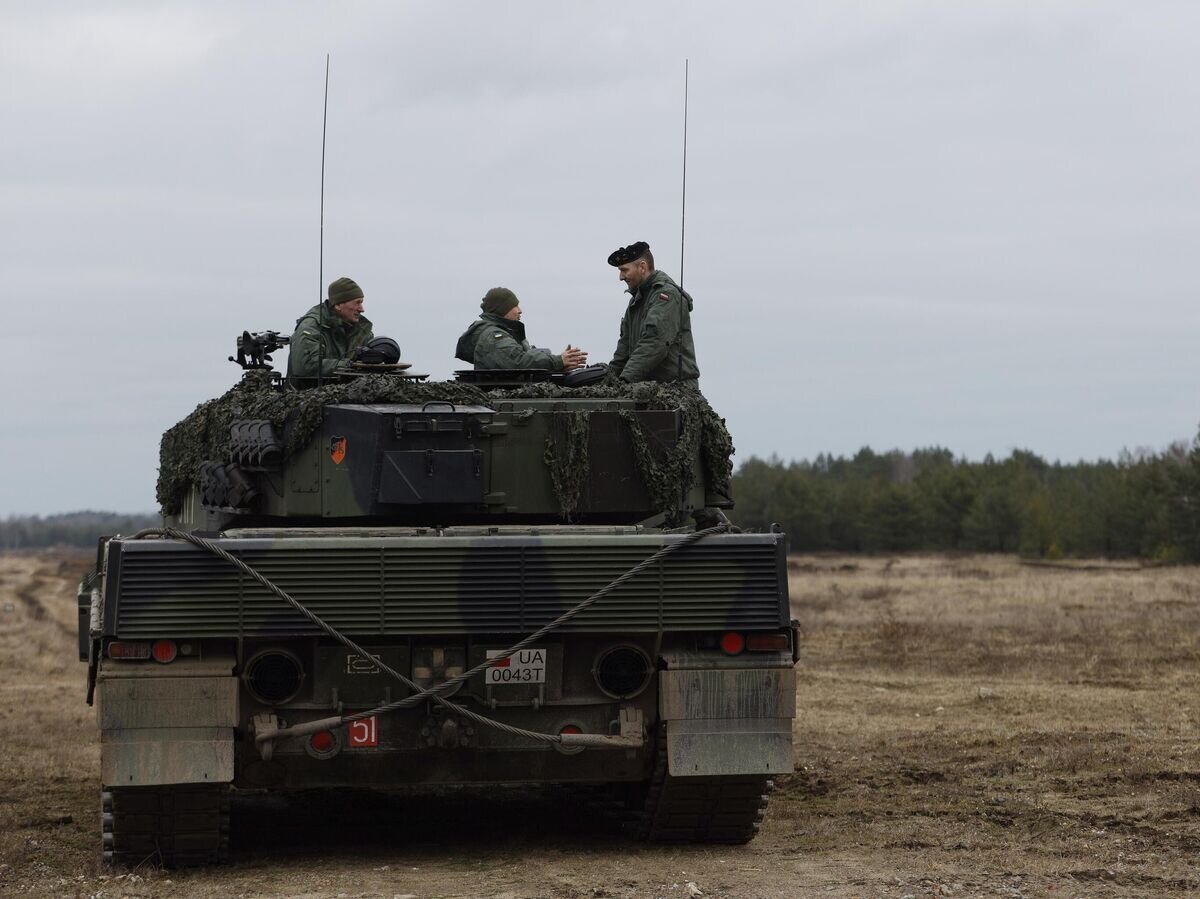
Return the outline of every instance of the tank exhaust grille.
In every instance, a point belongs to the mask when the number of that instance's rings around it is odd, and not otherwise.
[[[372,540],[230,539],[221,543],[339,629],[351,634],[472,634],[528,632],[548,622],[655,551],[664,541],[659,535],[594,541],[589,538],[399,538]],[[579,632],[760,629],[784,627],[789,621],[782,539],[776,535],[720,535],[689,548],[686,556],[644,573],[572,621],[565,630]],[[121,544],[119,565],[110,565],[106,602],[106,630],[125,638],[145,636],[302,636],[318,633],[317,628],[276,597],[218,559],[188,545],[164,541],[133,541]]]

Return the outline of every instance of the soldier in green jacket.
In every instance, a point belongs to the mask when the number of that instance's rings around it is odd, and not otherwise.
[[[299,319],[289,344],[288,379],[293,386],[306,386],[305,378],[313,381],[332,376],[336,370],[351,360],[356,350],[373,338],[371,321],[362,314],[364,294],[358,284],[348,277],[342,277],[329,284],[327,300],[314,306]]]
[[[656,269],[649,246],[644,240],[614,251],[608,258],[608,263],[619,269],[619,277],[626,285],[631,297],[621,322],[620,335],[609,371],[625,382],[647,381],[696,383],[699,376],[690,320],[693,303],[691,296],[662,271]]]
[[[520,320],[522,312],[517,296],[509,288],[497,287],[489,290],[481,301],[482,315],[459,338],[456,348],[456,357],[473,365],[475,369],[540,369],[556,371],[570,370],[586,364],[587,352],[569,345],[559,354],[554,354],[547,350],[531,346],[525,335],[525,326]]]

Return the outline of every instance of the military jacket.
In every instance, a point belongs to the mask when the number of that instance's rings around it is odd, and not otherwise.
[[[648,381],[668,382],[693,380],[699,377],[690,319],[693,303],[692,297],[662,271],[654,270],[631,297],[621,323],[619,340],[609,369],[625,382]]]
[[[310,309],[298,320],[289,345],[288,379],[328,377],[337,367],[352,357],[356,349],[373,339],[372,324],[365,316],[360,316],[358,323],[351,324],[338,317],[325,300]]]
[[[540,348],[532,347],[526,337],[524,324],[518,320],[509,320],[492,313],[484,313],[460,337],[456,347],[456,357],[474,365],[474,369],[540,369],[558,371],[564,370],[561,356]]]

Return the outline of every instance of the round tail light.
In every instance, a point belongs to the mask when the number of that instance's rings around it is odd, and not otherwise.
[[[155,642],[151,648],[151,655],[157,662],[165,664],[173,661],[178,656],[178,650],[174,641],[163,639]]]
[[[741,653],[745,648],[745,640],[742,634],[737,632],[727,632],[721,637],[720,644],[722,650],[729,655],[736,655]]]
[[[559,734],[580,734],[584,732],[583,728],[580,723],[573,721],[567,721],[562,724],[559,729]],[[580,745],[572,746],[565,746],[556,742],[553,747],[559,752],[566,755],[572,755],[577,754],[583,751],[585,747]]]
[[[342,747],[342,741],[336,731],[321,731],[310,735],[305,748],[308,755],[313,758],[320,760],[330,759],[339,753]]]

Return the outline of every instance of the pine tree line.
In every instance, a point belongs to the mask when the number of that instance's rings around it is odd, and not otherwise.
[[[1190,447],[1179,443],[1162,452],[1123,453],[1116,462],[1049,463],[1032,452],[1019,449],[1001,461],[989,456],[979,463],[957,458],[945,448],[877,453],[866,447],[850,458],[822,454],[812,461],[788,462],[752,458],[740,466],[734,478],[734,522],[745,529],[765,530],[777,523],[787,532],[792,550],[854,552],[953,551],[1014,552],[1043,559],[1070,556],[1142,557],[1166,561],[1200,561],[1200,439]],[[93,546],[100,535],[132,532],[161,524],[160,516],[87,511],[47,516],[12,516],[0,521],[0,550],[21,550],[55,546]]]
[[[852,458],[819,455],[814,461],[789,462],[752,458],[740,466],[733,482],[737,506],[730,517],[743,528],[765,530],[776,522],[788,533],[790,546],[795,551],[884,552],[916,550],[1010,552],[1043,559],[1070,556],[1142,557],[1168,561],[1200,561],[1200,440],[1191,447],[1181,443],[1161,452],[1123,453],[1116,462],[1049,463],[1030,451],[1018,450],[1002,461],[989,456],[979,463],[956,458],[944,447],[878,454],[865,447]]]
[[[59,546],[94,547],[101,535],[131,534],[145,528],[161,526],[161,516],[150,514],[121,514],[108,512],[82,511],[48,516],[12,516],[0,521],[0,550],[25,550]]]

